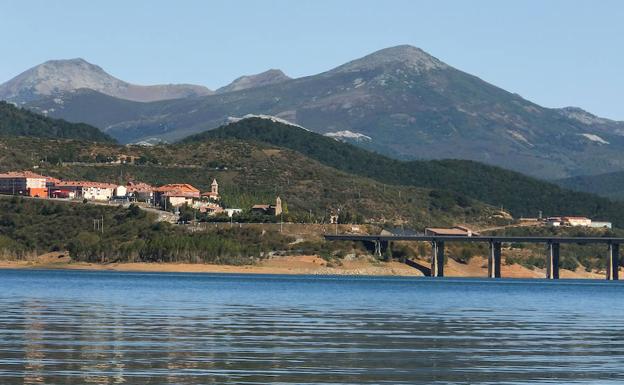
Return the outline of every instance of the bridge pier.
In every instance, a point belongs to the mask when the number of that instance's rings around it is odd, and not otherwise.
[[[608,255],[606,275],[607,280],[619,280],[619,243],[608,243]]]
[[[488,269],[488,278],[501,278],[501,242],[490,242],[489,244]]]
[[[381,242],[377,240],[375,240],[374,243],[374,256],[377,258],[381,258],[382,254],[381,249]]]
[[[546,273],[546,279],[559,279],[559,264],[560,248],[560,244],[552,241],[548,241],[547,248]]]
[[[389,241],[385,241],[375,240],[374,243],[374,256],[377,258],[381,259],[384,255],[388,249],[389,245]],[[386,259],[388,259],[387,256]]]
[[[431,264],[431,277],[444,277],[444,241],[435,241],[435,240],[431,242],[432,247]]]

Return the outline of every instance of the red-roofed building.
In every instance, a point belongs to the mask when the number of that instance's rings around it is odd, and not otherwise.
[[[44,198],[48,196],[48,190],[46,184],[47,177],[28,171],[21,172],[9,172],[0,174],[0,193],[4,194],[21,195]]]
[[[252,206],[251,211],[254,214],[266,215],[279,216],[282,212],[282,202],[280,197],[278,196],[276,199],[275,205],[267,204],[257,204]]]
[[[200,190],[189,184],[167,184],[154,189],[155,197],[156,202],[165,208],[172,207],[178,207],[186,204],[191,205],[195,199],[199,199],[201,194]]]
[[[127,193],[129,197],[133,198],[137,201],[152,202],[154,195],[154,187],[148,184],[140,182],[128,182],[126,186]]]
[[[63,191],[74,192],[75,197],[89,200],[106,201],[110,200],[114,195],[115,191],[118,186],[114,184],[98,182],[84,181],[61,181],[54,184],[54,188]]]

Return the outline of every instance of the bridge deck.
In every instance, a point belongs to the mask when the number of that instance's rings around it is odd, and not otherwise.
[[[335,235],[327,234],[323,236],[328,240],[370,241],[371,242],[378,241],[382,242],[393,241],[418,241],[441,242],[478,242],[535,243],[563,243],[586,244],[624,244],[624,238],[604,237],[555,237],[541,236],[537,237],[531,236],[438,236],[431,235],[401,236],[363,235],[347,234]]]

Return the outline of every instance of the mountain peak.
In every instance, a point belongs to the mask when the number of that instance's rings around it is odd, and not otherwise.
[[[419,48],[409,45],[400,45],[379,50],[361,58],[351,61],[332,70],[329,72],[345,72],[362,71],[399,64],[409,68],[418,72],[431,70],[448,68],[448,65]]]
[[[144,102],[194,96],[207,95],[213,92],[203,86],[189,85],[165,85],[143,86],[135,85],[116,78],[109,74],[100,67],[81,58],[50,60],[29,69],[10,80],[0,85],[0,99],[12,101],[20,103],[32,101],[44,97],[85,88],[100,92],[107,95],[129,100]]]
[[[273,84],[279,83],[291,79],[291,78],[284,74],[284,72],[278,69],[270,69],[259,74],[242,76],[236,79],[230,84],[220,88],[215,92],[222,93],[231,92]]]

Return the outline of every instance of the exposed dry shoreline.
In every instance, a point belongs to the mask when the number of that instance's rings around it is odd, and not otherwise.
[[[249,274],[339,275],[405,276],[423,276],[420,271],[399,262],[380,262],[366,257],[343,260],[338,264],[329,264],[321,258],[316,256],[289,256],[287,257],[275,257],[256,264],[239,266],[229,265],[174,263],[118,263],[104,264],[73,262],[67,260],[55,261],[48,258],[32,261],[0,261],[0,269],[57,269],[80,270],[142,272],[214,273]],[[485,277],[487,273],[487,263],[485,259],[480,257],[473,257],[468,264],[462,264],[449,259],[445,267],[445,275],[449,277]],[[546,275],[543,269],[531,269],[518,265],[502,265],[502,276],[508,278],[542,278]],[[560,278],[589,279],[603,279],[605,274],[594,272],[587,272],[580,268],[576,271],[560,270]]]

